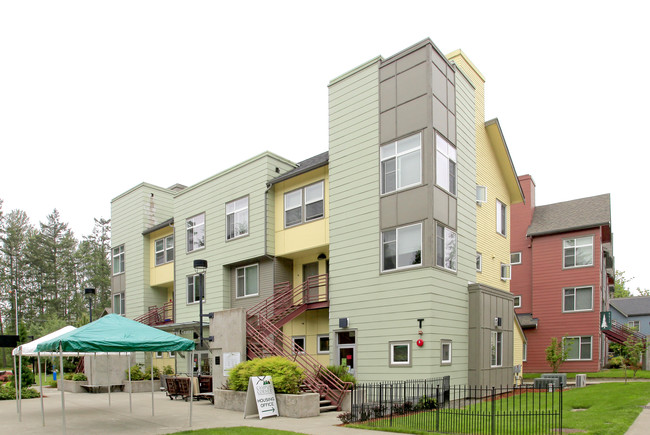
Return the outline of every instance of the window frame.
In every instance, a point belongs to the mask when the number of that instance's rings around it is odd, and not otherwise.
[[[292,346],[291,351],[293,355],[299,355],[306,354],[306,337],[307,336],[304,335],[300,336],[293,336],[291,337],[292,341]],[[304,341],[302,347],[300,344],[296,343],[296,340],[300,340]],[[304,351],[298,351],[295,347],[296,345],[300,346],[303,350]]]
[[[255,263],[235,268],[235,295],[236,299],[244,299],[252,297],[257,297],[260,293],[260,272],[259,263]],[[246,294],[247,279],[246,276],[246,269],[255,267],[257,271],[256,278],[257,293],[253,294]],[[242,296],[239,295],[239,279],[238,274],[240,269],[244,271],[243,277],[244,279],[244,290]]]
[[[329,354],[331,345],[330,344],[330,338],[329,334],[318,334],[317,337],[317,354]],[[321,339],[323,338],[327,338],[328,347],[327,350],[322,350],[321,345]]]
[[[155,354],[155,358],[163,358],[163,352],[161,351],[156,351]]]
[[[573,287],[563,288],[562,295],[562,313],[588,312],[594,310],[594,286],[580,286],[578,287]],[[589,289],[591,295],[590,298],[590,307],[578,309],[577,306],[577,290],[585,290]],[[573,291],[573,304],[574,308],[570,310],[566,308],[567,291]]]
[[[476,271],[478,272],[482,272],[482,253],[478,252],[476,254]]]
[[[483,204],[488,202],[488,190],[487,186],[480,185],[476,185],[476,201],[479,206]]]
[[[250,197],[247,195],[228,202],[225,205],[226,218],[225,221],[226,241],[237,239],[243,237],[248,236],[250,232]],[[245,211],[246,217],[246,231],[243,233],[235,235],[236,229],[235,230],[236,223],[235,218],[240,212]],[[232,216],[233,222],[233,235],[231,236],[229,229],[229,216]],[[237,208],[237,203],[245,199],[246,200],[246,204],[245,208]],[[228,207],[232,205],[233,209],[229,214]]]
[[[422,267],[423,263],[422,255],[423,253],[423,225],[420,221],[419,223],[411,224],[384,230],[380,232],[381,256],[381,272],[390,272],[400,270],[410,269],[418,267]],[[415,264],[411,264],[403,266],[399,266],[398,262],[399,256],[399,232],[408,228],[416,227],[417,226],[419,227],[420,235],[420,262]],[[395,243],[395,255],[394,268],[386,269],[384,268],[385,264],[385,246],[387,242],[384,241],[385,234],[390,232],[395,231],[395,240],[391,243]]]
[[[186,253],[195,252],[206,248],[206,244],[207,235],[206,226],[206,214],[207,213],[203,212],[192,216],[186,219],[186,225],[185,229],[186,239]],[[201,246],[194,248],[194,231],[192,234],[192,249],[190,249],[190,239],[189,235],[190,231],[202,226],[203,238],[203,246]],[[194,225],[188,228],[188,222],[193,219],[198,218],[196,217],[202,216],[203,220],[202,224]]]
[[[199,299],[196,297],[198,289],[196,283],[197,285],[196,278],[199,277],[203,277],[203,288],[204,292],[203,297],[203,304],[206,300],[206,291],[205,274],[201,273],[201,274],[194,273],[196,274],[191,274],[186,276],[186,301],[187,305],[191,305],[199,303]],[[189,289],[190,279],[192,279],[192,293],[193,299],[191,302],[189,298],[190,294]]]
[[[389,341],[389,367],[412,367],[412,340],[399,340],[397,341]],[[395,346],[407,346],[407,361],[395,361]]]
[[[507,205],[503,202],[496,198],[496,232],[502,236],[507,237]]]
[[[119,275],[125,273],[125,246],[126,245],[122,244],[112,249],[112,266],[113,276]],[[120,270],[119,269],[116,273],[115,266],[118,265]],[[116,258],[118,258],[118,262],[116,264]],[[116,253],[117,250],[117,255]]]
[[[563,269],[572,269],[586,267],[594,267],[594,235],[587,235],[585,236],[581,236],[573,237],[562,239],[562,249]],[[581,247],[585,247],[587,246],[591,246],[590,254],[591,253],[590,263],[582,265],[577,265],[577,249]],[[573,249],[574,266],[567,266],[567,249]],[[590,239],[590,244],[578,245],[578,239],[586,239],[588,238]],[[574,241],[574,246],[570,247],[566,247],[566,243],[570,241]]]
[[[379,156],[380,158],[380,194],[381,196],[390,194],[417,186],[422,185],[423,172],[422,165],[423,148],[422,144],[423,140],[422,131],[414,134],[410,134],[400,139],[386,143],[380,146]],[[398,186],[400,178],[400,170],[398,169],[399,163],[403,157],[407,156],[416,152],[417,152],[419,156],[419,168],[418,181],[404,186]],[[385,181],[386,177],[384,170],[384,163],[390,160],[395,160],[395,166],[394,174],[395,178],[395,189],[388,191],[386,191]],[[400,153],[397,152],[398,142],[404,142],[416,136],[418,136],[418,140],[419,144],[416,151],[416,147]],[[394,154],[388,157],[382,157],[382,151],[389,148],[390,146],[394,146]]]
[[[522,344],[522,361],[527,361],[527,343],[525,340]]]
[[[593,336],[567,336],[562,338],[562,342],[563,348],[565,344],[567,339],[578,340],[578,358],[571,358],[567,357],[566,361],[589,361],[593,360]],[[584,338],[589,338],[589,354],[590,352],[589,358],[582,358],[582,347],[583,343],[582,342]]]
[[[518,252],[511,252],[510,257],[510,265],[518,265],[522,263],[522,254],[519,250]],[[516,256],[517,260],[513,260],[513,255]]]
[[[632,329],[637,328],[637,332],[640,328],[640,321],[638,320],[631,320],[626,323],[627,327]]]
[[[500,276],[502,281],[507,281],[511,280],[512,274],[511,265],[508,263],[500,263]],[[505,274],[504,271],[508,271]]]
[[[440,365],[452,365],[453,356],[452,355],[453,346],[452,345],[452,340],[446,339],[442,339],[441,341],[440,354]],[[445,346],[449,347],[448,353],[449,357],[448,359],[444,359],[444,351]]]
[[[491,344],[490,349],[491,353],[490,360],[490,367],[495,368],[503,366],[503,331],[496,331],[492,330],[491,333]]]
[[[457,182],[458,162],[457,147],[445,138],[438,132],[436,130],[435,139],[435,184],[446,192],[456,197],[458,189]],[[439,169],[439,157],[443,157],[447,163],[448,169],[447,173],[449,177],[445,184],[441,184],[441,176]],[[446,144],[446,149],[444,152],[439,147],[439,140]],[[455,155],[453,159],[449,156],[449,147],[453,147]],[[448,163],[453,160],[453,183],[452,180],[452,175],[450,170],[451,166]],[[447,182],[449,185],[445,186]]]
[[[325,181],[324,179],[297,188],[283,194],[283,223],[285,229],[292,228],[304,224],[316,221],[325,218]],[[314,203],[318,202],[322,200],[322,214],[318,216],[310,218],[307,218],[307,206]],[[307,189],[320,184],[321,190],[321,194],[320,198],[316,200],[307,201]],[[289,225],[287,223],[287,211],[296,209],[300,207],[300,221]],[[300,206],[287,209],[287,196],[300,192]]]
[[[112,294],[112,309],[114,314],[119,314],[117,315],[125,316],[125,292],[119,292],[121,293],[116,293]],[[116,313],[115,308],[115,298],[118,297],[119,299],[118,304],[120,309],[120,313]]]
[[[513,299],[513,307],[516,308],[521,308],[521,302],[522,298],[521,295],[515,295]]]
[[[174,235],[170,235],[154,240],[154,265],[157,267],[174,261]],[[156,246],[158,242],[162,242],[163,246],[163,250],[158,250],[157,246]],[[158,255],[159,251],[163,256],[163,261],[159,263],[158,260]],[[168,240],[171,240],[171,248],[168,245]],[[169,252],[171,250],[171,260],[169,257]]]
[[[456,273],[458,268],[458,236],[457,232],[450,228],[436,221],[435,230],[435,266],[448,271]],[[443,249],[443,264],[439,264],[438,259],[438,238],[438,227],[443,228],[443,246],[446,246],[447,242],[447,232],[451,233],[455,236],[455,240],[454,261],[455,269],[448,268],[445,264],[447,258]]]

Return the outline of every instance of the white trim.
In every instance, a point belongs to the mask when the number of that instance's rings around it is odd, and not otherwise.
[[[507,237],[507,228],[508,224],[507,217],[507,208],[506,204],[498,199],[496,199],[496,232],[502,236]]]
[[[522,260],[522,253],[520,252],[511,252],[510,257],[510,264],[512,265],[516,265],[521,264]],[[518,260],[514,261],[513,259],[513,255],[517,255]]]
[[[519,295],[515,295],[513,301],[514,308],[520,308],[521,306],[521,296]]]
[[[577,286],[575,287],[568,287],[562,289],[562,312],[565,313],[584,312],[593,311],[594,307],[594,286]],[[589,289],[591,294],[590,299],[590,307],[586,308],[576,309],[577,297],[577,290],[584,290]],[[570,310],[567,310],[565,305],[566,299],[566,294],[567,290],[574,290],[573,299],[574,309]]]
[[[567,361],[589,361],[593,360],[593,341],[594,341],[592,336],[567,336],[562,338],[563,346],[566,339],[578,339],[578,346],[579,358],[567,358],[566,362]],[[590,348],[590,358],[582,358],[582,338],[589,338]]]
[[[476,186],[476,201],[478,205],[482,205],[483,203],[487,203],[488,195],[487,190],[487,186],[477,185]]]
[[[562,240],[562,259],[563,269],[572,269],[586,267],[594,267],[594,235],[584,235],[586,236],[581,236],[566,238]],[[577,248],[591,246],[591,260],[589,264],[581,265],[577,265],[577,257],[576,252]],[[565,250],[573,248],[574,254],[574,266],[566,266],[566,255]],[[577,245],[577,239],[585,239],[590,237],[591,241],[590,244]],[[575,243],[573,247],[565,247],[566,242],[574,239]]]
[[[458,236],[457,232],[446,226],[438,222],[437,221],[434,228],[435,232],[434,236],[435,240],[434,244],[435,258],[435,264],[436,266],[445,270],[453,272],[457,272],[458,266]],[[446,267],[445,262],[446,257],[447,256],[443,255],[443,264],[438,264],[438,234],[437,228],[440,227],[443,229],[443,245],[446,245],[448,232],[454,234],[456,242],[454,263],[456,268],[454,269]]]
[[[389,342],[389,367],[411,366],[412,356],[411,357],[412,346],[412,342],[409,340],[404,340],[400,341],[393,341]],[[407,361],[395,361],[394,356],[395,346],[407,346]]]
[[[478,266],[476,269],[477,272],[482,272],[482,253],[478,252],[476,252],[476,257],[478,265]]]
[[[507,281],[511,280],[512,273],[510,264],[502,263],[500,265],[500,272],[501,280],[503,281]],[[504,275],[504,271],[508,271],[505,273]]]
[[[306,336],[302,335],[303,336],[293,336],[291,337],[292,341],[292,346],[291,353],[295,355],[298,354],[305,354],[306,352]],[[302,349],[303,347],[303,352],[296,352],[295,345],[297,345],[301,347]],[[296,343],[296,339],[304,341],[302,346],[299,345],[301,344]]]
[[[321,338],[327,338],[328,340],[328,346],[330,346],[330,338],[329,334],[321,334],[317,335],[317,354],[327,354],[331,353],[329,348],[325,351],[321,350]]]
[[[185,242],[186,252],[194,252],[203,249],[205,249],[206,245],[207,232],[206,229],[206,214],[207,213],[203,212],[190,217],[186,218],[185,233]],[[194,240],[192,241],[192,245],[193,249],[188,249],[189,243],[188,232],[199,227],[203,227],[203,246],[194,247]],[[197,224],[190,227],[188,227],[188,221],[198,217],[203,216],[203,221],[201,224]]]
[[[387,195],[416,186],[422,185],[422,158],[423,154],[422,149],[422,133],[418,131],[418,133],[407,136],[395,141],[384,144],[380,146],[380,195]],[[404,141],[412,138],[418,136],[419,140],[419,144],[417,148],[417,152],[419,155],[419,174],[417,182],[402,186],[398,186],[399,182],[399,176],[398,159],[405,156],[416,152],[416,146],[400,153],[397,152],[397,146],[398,142]],[[395,159],[395,189],[390,191],[384,191],[384,180],[385,176],[382,170],[383,162],[387,161],[392,159]],[[393,154],[387,157],[382,158],[381,155],[382,149],[388,149],[391,145],[394,147]]]
[[[259,263],[251,264],[235,268],[235,295],[236,299],[242,299],[259,296],[260,292],[260,270]],[[239,296],[239,288],[238,271],[244,269],[244,287],[246,287],[246,273],[245,269],[252,267],[257,267],[257,293],[251,294],[245,294],[247,288],[244,288],[244,294],[241,296]]]
[[[226,241],[232,240],[249,235],[250,227],[250,211],[249,207],[250,201],[249,196],[244,196],[231,201],[230,201],[225,204],[226,217],[225,221],[226,227]],[[237,214],[245,211],[246,215],[246,231],[240,234],[234,235],[230,237],[228,225],[228,216],[232,215],[233,223],[233,227],[235,224],[234,220]],[[245,199],[246,203],[245,208],[240,205],[238,209],[236,204]],[[232,205],[232,209],[229,213],[228,207]],[[233,234],[237,233],[237,229],[233,229],[234,233]]]
[[[407,225],[384,230],[380,232],[381,258],[380,257],[381,264],[381,271],[386,272],[421,267],[423,263],[423,240],[422,223],[417,223],[415,224]],[[415,226],[419,226],[420,236],[420,263],[407,265],[403,266],[399,266],[398,262],[399,254],[399,231]],[[384,234],[390,231],[395,231],[395,267],[390,269],[384,269]]]
[[[490,354],[490,366],[494,368],[495,367],[503,367],[503,335],[502,331],[491,331]],[[493,364],[493,356],[496,357],[496,361]],[[494,348],[494,353],[492,352]]]
[[[441,340],[440,357],[440,364],[443,365],[451,365],[452,363],[452,351],[453,347],[452,344],[452,340],[444,339]],[[444,359],[444,348],[447,344],[449,347],[449,359],[447,360]]]

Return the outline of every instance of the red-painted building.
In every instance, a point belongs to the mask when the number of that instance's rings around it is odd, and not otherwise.
[[[527,339],[524,367],[525,372],[546,372],[550,370],[545,353],[552,337],[563,338],[569,346],[569,359],[560,367],[563,372],[594,372],[603,367],[607,357],[606,339],[600,330],[600,311],[608,311],[610,290],[614,283],[614,266],[611,225],[610,198],[608,194],[541,206],[535,206],[535,184],[530,175],[518,177],[527,202],[511,205],[511,292],[520,298],[515,300],[516,312]]]

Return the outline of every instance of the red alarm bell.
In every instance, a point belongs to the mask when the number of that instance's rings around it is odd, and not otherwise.
[[[424,343],[422,339],[418,339],[416,343],[418,347],[422,347]]]

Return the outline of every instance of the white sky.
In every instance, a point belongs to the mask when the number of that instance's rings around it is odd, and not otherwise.
[[[56,207],[78,237],[91,233],[94,217],[110,217],[110,199],[143,181],[166,187],[178,182],[189,186],[267,149],[296,162],[328,149],[327,84],[331,79],[378,55],[387,57],[429,36],[444,54],[462,48],[486,78],[486,119],[499,117],[518,175],[531,173],[537,185],[537,205],[611,192],[616,267],[635,279],[630,285],[650,288],[650,274],[646,255],[648,201],[642,197],[650,154],[648,135],[650,88],[647,84],[650,2],[561,1],[531,2],[392,1],[264,2],[188,1],[82,1],[5,1],[0,3],[0,192],[5,214],[16,207],[25,210],[35,225]]]

